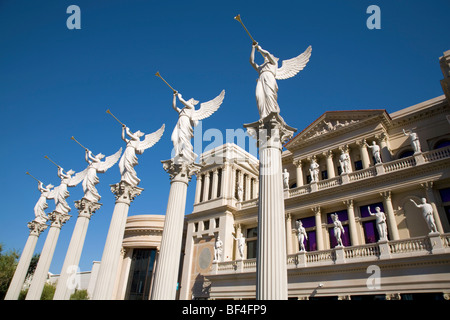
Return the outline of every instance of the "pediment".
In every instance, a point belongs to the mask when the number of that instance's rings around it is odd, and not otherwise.
[[[326,112],[312,123],[306,128],[287,143],[286,143],[285,147],[292,147],[304,142],[320,139],[321,137],[326,138],[332,135],[343,133],[356,128],[363,124],[373,120],[378,121],[386,121],[390,118],[386,111],[382,109],[378,109],[376,110],[362,110],[340,111],[330,111]]]

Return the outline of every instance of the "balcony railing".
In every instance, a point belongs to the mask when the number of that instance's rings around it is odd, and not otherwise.
[[[414,154],[412,156],[376,165],[371,167],[328,179],[322,180],[316,183],[311,183],[296,188],[290,189],[285,193],[285,197],[293,197],[330,188],[357,181],[368,179],[382,174],[394,172],[426,164],[431,162],[438,161],[443,159],[450,158],[450,147],[446,147],[426,152]]]
[[[307,252],[305,251],[287,255],[287,269],[333,265],[360,262],[367,262],[372,263],[379,260],[432,255],[435,254],[450,254],[450,233],[441,234],[437,233],[431,233],[427,236],[391,241],[380,241],[375,243],[346,247],[339,247],[324,250]],[[218,262],[213,262],[211,274],[227,274],[249,272],[256,272],[257,260],[255,259],[237,260]]]

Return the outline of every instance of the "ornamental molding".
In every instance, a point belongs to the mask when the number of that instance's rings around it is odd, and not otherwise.
[[[347,133],[371,123],[379,123],[385,132],[390,125],[392,121],[385,109],[380,109],[378,110],[363,110],[341,111],[330,111],[325,113],[292,139],[285,146],[287,149],[292,150],[327,139]]]

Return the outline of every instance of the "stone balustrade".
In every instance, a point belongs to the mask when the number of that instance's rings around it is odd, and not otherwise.
[[[296,188],[290,189],[285,193],[285,197],[294,197],[334,187],[341,186],[341,185],[354,182],[372,178],[382,174],[390,173],[426,164],[432,162],[450,158],[450,147],[447,147],[417,154],[407,157],[380,164],[364,169],[356,171],[350,173],[301,186]]]
[[[303,251],[287,255],[287,268],[292,269],[306,267],[315,267],[340,264],[362,262],[371,262],[380,260],[422,256],[433,254],[450,253],[450,233],[441,234],[437,233],[431,233],[426,236],[392,241],[380,241],[375,243],[346,247],[338,247],[331,249],[307,252]],[[214,262],[211,271],[212,274],[224,274],[250,272],[256,272],[256,259],[249,259],[245,260],[236,260],[220,262]]]

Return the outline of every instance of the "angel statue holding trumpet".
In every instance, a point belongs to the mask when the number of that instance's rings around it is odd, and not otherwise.
[[[88,164],[87,171],[82,183],[83,190],[84,194],[83,198],[90,201],[95,203],[99,201],[101,198],[95,186],[99,183],[99,179],[96,173],[104,173],[118,161],[120,156],[122,152],[122,148],[112,155],[107,157],[104,161],[100,161],[106,156],[101,153],[95,155],[87,148],[82,145],[72,136],[71,140],[72,139],[85,149],[85,159]]]
[[[187,161],[187,163],[193,163],[197,155],[193,152],[193,148],[191,141],[194,132],[193,127],[197,125],[199,120],[202,120],[212,115],[220,106],[223,102],[225,94],[225,89],[215,98],[209,101],[200,104],[200,108],[196,111],[195,106],[200,102],[192,98],[186,101],[179,92],[171,87],[161,76],[157,71],[156,76],[160,77],[173,91],[173,96],[172,107],[178,114],[178,120],[172,133],[171,139],[174,147],[174,158],[183,159]],[[176,102],[177,98],[183,104],[183,108],[178,108]]]
[[[132,187],[136,187],[140,182],[134,167],[139,163],[136,154],[142,154],[147,149],[151,147],[161,139],[165,129],[165,123],[155,132],[147,134],[139,130],[133,133],[129,128],[113,115],[109,109],[105,112],[109,114],[122,125],[122,138],[126,143],[126,148],[122,156],[119,161],[119,168],[121,176],[121,182],[125,182]],[[140,138],[145,135],[143,140]]]
[[[272,112],[280,113],[280,109],[277,101],[278,95],[278,89],[277,80],[284,80],[292,77],[304,69],[309,60],[311,55],[312,47],[310,46],[301,54],[294,58],[282,61],[281,67],[278,67],[279,58],[276,57],[268,51],[262,48],[252,37],[243,23],[239,15],[234,18],[240,22],[252,40],[252,48],[250,58],[250,63],[254,69],[258,72],[259,76],[256,88],[256,98],[260,119],[264,118]],[[256,49],[264,58],[264,62],[260,65],[255,63],[255,53]]]

